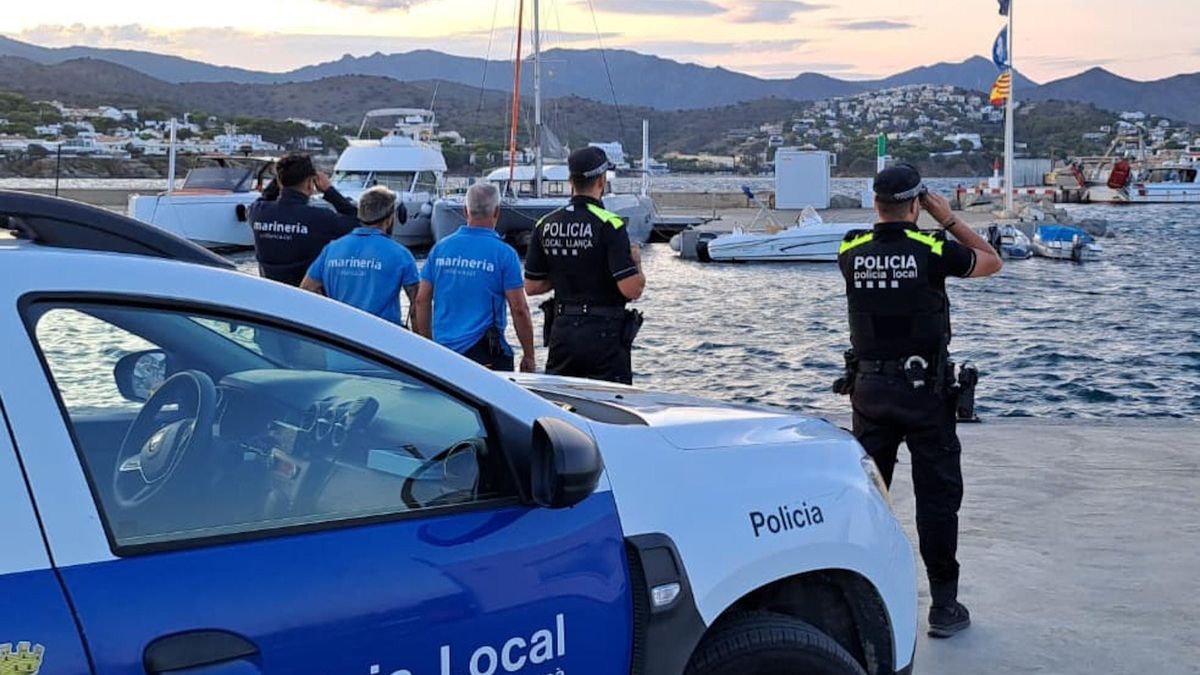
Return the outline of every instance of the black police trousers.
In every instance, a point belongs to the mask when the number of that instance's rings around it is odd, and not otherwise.
[[[900,442],[906,443],[911,454],[919,548],[926,567],[935,606],[950,606],[956,600],[959,565],[956,559],[959,511],[963,495],[963,482],[961,469],[961,447],[956,431],[956,401],[950,393],[936,394],[927,386],[917,390],[900,374],[859,373],[852,396],[854,435],[877,464],[886,482],[890,488]]]
[[[624,317],[616,317],[575,315],[559,315],[552,326],[546,372],[550,374],[583,378],[628,384],[632,384],[631,347],[624,344]]]

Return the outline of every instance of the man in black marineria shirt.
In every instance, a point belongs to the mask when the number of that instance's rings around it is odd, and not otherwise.
[[[309,267],[328,243],[348,234],[359,225],[356,205],[339,193],[323,173],[317,171],[308,155],[290,154],[280,159],[276,165],[277,182],[281,189],[277,199],[271,200],[265,195],[251,205],[248,218],[254,234],[256,256],[262,277],[299,287]],[[320,194],[335,210],[309,203],[313,194]]]

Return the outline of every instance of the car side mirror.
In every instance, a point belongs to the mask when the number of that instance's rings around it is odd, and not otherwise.
[[[578,504],[593,494],[605,469],[599,449],[592,437],[563,420],[546,417],[536,421],[533,428],[533,456],[531,464],[531,495],[534,502],[540,506],[551,509],[569,508]]]
[[[167,378],[167,356],[164,351],[155,349],[128,354],[119,359],[114,369],[114,376],[118,390],[127,400],[144,403]]]

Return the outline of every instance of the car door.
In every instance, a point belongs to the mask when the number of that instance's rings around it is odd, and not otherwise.
[[[21,468],[11,442],[3,406],[0,401],[0,519],[4,532],[0,551],[0,673],[34,674],[39,673],[87,674],[89,670],[77,627],[62,589],[51,565]]]
[[[36,502],[55,501],[46,528],[51,550],[64,549],[60,572],[98,674],[157,672],[487,675],[498,673],[611,673],[629,670],[631,637],[630,592],[621,531],[611,495],[604,486],[573,509],[553,510],[528,506],[517,497],[514,456],[527,452],[533,429],[503,419],[503,409],[420,372],[357,350],[354,345],[230,311],[130,299],[80,300],[57,298],[24,302],[26,333],[44,368],[42,387],[29,387],[23,406],[60,410],[67,435],[14,422],[17,451],[40,468],[29,477]],[[76,508],[74,518],[61,507],[62,494],[74,491]]]

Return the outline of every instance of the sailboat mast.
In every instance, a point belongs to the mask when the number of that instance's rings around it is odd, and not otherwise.
[[[515,174],[517,151],[517,137],[519,116],[521,70],[521,58],[524,12],[524,0],[519,0],[516,53],[515,58],[514,83],[511,125],[509,143],[510,158],[509,169],[509,187],[513,190],[514,196],[517,192]]]
[[[1013,182],[1015,146],[1014,137],[1014,121],[1016,81],[1015,60],[1013,56],[1014,33],[1013,28],[1013,19],[1015,0],[1010,0],[1008,10],[1008,27],[1007,32],[1009,65],[1010,71],[1010,84],[1006,107],[1005,146],[1005,211],[1010,217],[1015,214],[1014,207],[1014,186]]]
[[[533,21],[534,27],[533,38],[534,60],[534,113],[535,117],[534,132],[535,166],[535,197],[543,197],[543,151],[541,77],[541,43],[540,20],[540,0],[533,0]]]

